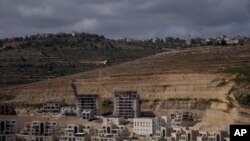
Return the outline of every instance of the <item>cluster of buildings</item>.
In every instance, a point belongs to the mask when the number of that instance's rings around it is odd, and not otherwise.
[[[54,141],[55,139],[54,134],[55,130],[56,122],[50,121],[33,121],[33,122],[27,125],[21,130],[20,135],[19,137],[25,140],[26,141]]]
[[[133,118],[132,123],[127,123],[125,118],[121,117],[102,117],[102,123],[99,127],[95,127],[91,125],[85,124],[69,124],[65,127],[61,127],[54,121],[33,121],[24,126],[20,132],[16,132],[16,124],[17,124],[15,120],[0,120],[0,140],[3,141],[138,141],[142,140],[153,141],[229,141],[229,135],[228,131],[218,131],[210,133],[208,132],[190,129],[185,124],[176,126],[174,124],[175,121],[178,120],[185,122],[191,122],[190,119],[186,119],[187,112],[183,112],[179,113],[175,113],[173,117],[162,116],[150,117],[145,117]],[[63,130],[62,134],[57,132],[62,129]]]
[[[27,43],[24,41],[19,41],[11,40],[7,40],[9,41],[5,41],[2,46],[2,48],[15,48],[20,47],[25,45]]]
[[[78,37],[76,38],[89,39],[93,38],[91,39],[97,38],[101,40],[106,40],[103,35],[89,34],[90,33],[77,32],[73,31],[72,33],[66,33],[62,32],[56,33],[41,33],[39,34],[22,37],[16,37],[10,38],[0,39],[0,48],[13,48],[22,47],[26,46],[30,44],[32,44],[34,43],[29,41],[45,40],[52,39],[69,38],[67,39]]]
[[[203,38],[199,37],[195,38],[191,38],[189,34],[188,38],[184,39],[175,38],[171,37],[159,38],[155,38],[142,41],[126,37],[120,41],[122,41],[128,43],[139,43],[139,42],[151,44],[160,45],[166,45],[164,44],[173,45],[188,45],[197,46],[222,45],[241,45],[250,40],[248,39],[250,38],[240,36],[230,37],[225,36],[225,35],[217,37],[211,38]]]
[[[83,119],[91,120],[92,119],[99,115],[100,115],[100,103],[99,96],[96,94],[87,94],[83,95],[77,95],[76,100],[76,106],[74,107],[67,106],[61,107],[59,103],[50,101],[45,103],[43,103],[42,107],[37,111],[40,113],[58,113],[60,112],[62,116],[77,116]],[[127,119],[135,118],[140,116],[140,114],[139,95],[134,91],[119,91],[114,94],[113,105],[113,116],[119,117],[123,117]]]
[[[97,119],[103,122],[98,124],[101,126],[96,126],[85,124],[68,124],[66,128],[59,125],[54,121],[33,121],[25,125],[20,132],[16,131],[16,120],[0,120],[0,141],[12,141],[16,140],[27,141],[130,141],[134,140],[165,141],[228,141],[229,132],[225,131],[219,131],[212,133],[189,129],[197,123],[192,113],[188,112],[176,112],[167,116],[145,117],[141,117],[140,111],[139,96],[136,91],[118,91],[120,92],[115,92],[113,101],[113,114],[109,116],[99,116],[100,111],[99,104],[99,99],[98,95],[94,94],[78,95],[76,98],[76,107],[61,107],[59,103],[55,102],[45,102],[39,110],[41,112],[61,113],[62,116],[77,116],[82,119],[86,119],[99,118]],[[63,130],[63,132],[58,132],[59,130]]]

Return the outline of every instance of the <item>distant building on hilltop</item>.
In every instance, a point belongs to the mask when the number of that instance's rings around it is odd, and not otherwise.
[[[15,48],[25,44],[26,43],[22,41],[18,41],[10,40],[3,43],[3,48]]]
[[[162,126],[163,127],[167,127],[167,117],[165,116],[157,116],[154,118],[149,117],[135,118],[133,120],[133,129],[134,133],[138,134],[136,135],[145,136],[152,136],[156,134],[158,132],[156,131],[161,131]]]

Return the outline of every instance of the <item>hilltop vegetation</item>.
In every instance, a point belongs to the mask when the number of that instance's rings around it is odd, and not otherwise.
[[[6,48],[0,50],[0,87],[16,84],[23,84],[45,80],[82,72],[87,72],[83,75],[75,75],[76,78],[94,78],[98,72],[89,70],[97,69],[98,65],[93,63],[85,63],[97,60],[108,60],[108,63],[103,70],[105,76],[117,77],[132,76],[146,76],[158,74],[185,73],[229,73],[237,76],[233,79],[236,84],[232,90],[237,101],[243,106],[250,106],[249,81],[250,83],[250,58],[249,54],[250,50],[249,45],[241,46],[227,46],[186,48],[184,40],[176,38],[166,38],[166,41],[160,40],[153,41],[151,40],[142,41],[114,40],[106,39],[105,37],[97,35],[82,33],[75,34],[74,36],[70,34],[61,33],[57,34],[36,35],[23,38],[17,38],[11,39],[17,43],[18,47],[11,47],[5,46]],[[221,79],[216,85],[216,89],[222,89],[230,85],[229,81],[225,79]],[[3,39],[0,43],[13,42],[8,39]],[[114,65],[124,62],[128,62],[120,65]],[[167,52],[160,54],[156,53]],[[130,61],[137,59],[136,61]]]
[[[229,73],[237,75],[236,76],[234,80],[234,81],[236,84],[236,85],[232,90],[231,92],[233,93],[236,99],[239,103],[241,106],[245,106],[250,107],[250,73],[250,65],[244,65],[246,66],[233,67],[229,67],[224,70],[225,73]]]
[[[0,86],[29,83],[52,78],[91,70],[98,68],[97,64],[91,63],[82,63],[82,62],[98,60],[108,60],[108,66],[135,59],[155,54],[164,51],[161,49],[140,44],[127,44],[125,43],[107,39],[101,36],[83,33],[74,36],[67,34],[55,34],[57,35],[50,34],[41,36],[39,35],[22,38],[6,39],[1,42],[13,42],[18,43],[18,47],[5,46],[7,47],[0,50]]]

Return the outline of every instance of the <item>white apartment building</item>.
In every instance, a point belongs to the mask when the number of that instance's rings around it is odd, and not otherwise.
[[[154,118],[134,118],[133,121],[133,129],[136,134],[144,136],[148,136],[155,135],[156,133],[156,131],[160,131],[161,129],[161,127],[165,127],[167,126],[168,118],[165,116],[157,116]]]
[[[133,129],[134,133],[138,134],[136,135],[152,136],[156,131],[155,119],[153,118],[134,118],[133,121]]]

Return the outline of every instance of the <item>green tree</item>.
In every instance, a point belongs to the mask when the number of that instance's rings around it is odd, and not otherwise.
[[[113,102],[109,99],[104,99],[102,102],[102,106],[104,110],[104,113],[106,113],[109,109],[110,111],[113,105]]]

